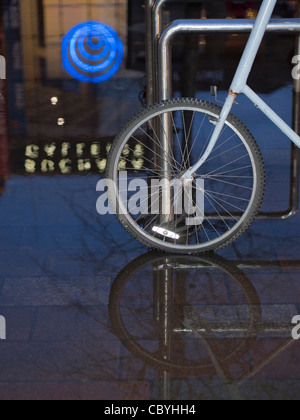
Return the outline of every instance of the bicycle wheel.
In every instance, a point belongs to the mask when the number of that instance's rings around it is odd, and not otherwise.
[[[114,141],[109,155],[107,172],[108,192],[110,203],[121,223],[130,234],[143,244],[152,249],[179,254],[186,253],[195,254],[220,249],[230,244],[246,231],[255,218],[263,200],[265,185],[265,169],[260,151],[253,137],[244,124],[231,114],[228,118],[216,145],[210,156],[194,175],[193,180],[183,187],[182,174],[201,158],[210,139],[221,111],[220,107],[207,102],[190,99],[176,99],[151,106],[143,110],[125,125]]]
[[[135,259],[122,270],[114,281],[110,292],[108,309],[112,330],[134,356],[158,368],[189,373],[214,374],[215,366],[204,347],[208,341],[224,371],[228,371],[231,364],[236,363],[249,351],[249,339],[255,340],[260,330],[262,313],[259,297],[250,280],[233,262],[226,260],[218,255],[192,256],[182,255],[178,256],[149,253]]]

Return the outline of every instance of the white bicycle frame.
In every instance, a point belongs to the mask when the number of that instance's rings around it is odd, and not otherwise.
[[[205,162],[213,150],[225,125],[227,119],[235,102],[236,97],[240,94],[244,94],[257,107],[285,134],[289,137],[292,142],[296,144],[300,149],[300,137],[293,131],[291,127],[287,124],[250,88],[247,84],[250,73],[262,42],[268,25],[271,19],[277,0],[263,0],[263,2],[243,55],[231,86],[225,103],[209,143],[201,159],[183,175],[182,179],[192,179],[194,174]]]

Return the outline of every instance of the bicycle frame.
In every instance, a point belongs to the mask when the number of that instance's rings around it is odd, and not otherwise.
[[[210,141],[201,159],[183,175],[183,179],[189,179],[193,178],[193,174],[203,165],[213,150],[218,140],[233,106],[236,98],[239,94],[243,94],[271,120],[296,146],[300,148],[300,138],[289,125],[284,122],[248,85],[247,82],[255,60],[264,37],[268,25],[271,19],[277,0],[263,0],[259,13],[239,65],[229,91],[229,93],[213,133]]]

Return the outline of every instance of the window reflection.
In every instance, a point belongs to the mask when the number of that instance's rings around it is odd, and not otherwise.
[[[42,146],[35,144],[26,145],[24,153],[25,155],[25,162],[24,166],[26,174],[45,174],[58,173],[65,174],[88,172],[98,173],[102,174],[106,171],[107,159],[111,146],[111,141],[107,142],[94,142],[88,141],[77,143],[70,141],[53,142]],[[124,150],[123,154],[126,158],[120,165],[120,170],[138,170],[142,168],[144,163],[144,150],[142,145],[137,143],[131,151],[127,145]]]
[[[19,173],[38,174],[105,173],[108,152],[113,138],[127,120],[140,109],[139,97],[144,96],[145,56],[145,19],[144,0],[121,0],[111,3],[105,1],[53,0],[34,1],[28,0],[4,0],[0,17],[0,55],[6,59],[8,80],[1,80],[0,121],[1,130],[0,145],[0,174],[7,175],[12,170]],[[218,85],[219,90],[227,89],[233,76],[233,72],[245,43],[245,37],[223,36],[190,36],[176,37],[173,52],[173,82],[174,92],[181,96],[193,96],[208,91],[210,85]],[[66,34],[79,23],[91,21],[101,22],[115,30],[124,45],[124,57],[120,70],[110,80],[92,85],[80,82],[63,69],[61,45]],[[292,37],[273,36],[266,39],[258,64],[260,77],[250,81],[254,89],[263,92],[271,92],[291,82],[289,61],[293,43]],[[196,18],[255,17],[259,1],[231,2],[192,1],[188,2],[166,2],[163,17],[165,24],[179,18]],[[123,154],[124,160],[120,162],[120,169],[124,170],[129,159],[131,168],[138,170],[143,166],[143,158],[138,146],[134,153],[125,148]],[[280,2],[275,14],[282,17],[293,17],[296,2]],[[93,37],[90,44],[96,43],[97,38]],[[12,149],[12,163],[10,159],[10,149]],[[261,65],[265,55],[267,61]],[[276,44],[276,55],[273,48]],[[276,75],[273,70],[276,64]]]

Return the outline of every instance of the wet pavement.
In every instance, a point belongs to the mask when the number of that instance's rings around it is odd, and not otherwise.
[[[97,182],[104,177],[107,151],[113,136],[130,115],[141,107],[138,100],[140,69],[123,69],[107,83],[93,86],[75,82],[63,73],[50,83],[25,75],[24,89],[26,101],[25,115],[26,129],[20,132],[22,117],[18,116],[19,125],[9,116],[10,132],[17,131],[9,137],[1,136],[2,157],[7,156],[7,161],[2,163],[2,183],[0,201],[0,315],[6,319],[6,339],[0,340],[0,399],[19,399],[178,400],[239,399],[298,400],[300,388],[300,362],[299,341],[292,337],[292,319],[300,313],[300,213],[284,219],[276,217],[290,212],[291,190],[297,199],[298,186],[291,171],[291,160],[299,157],[287,139],[251,105],[241,97],[234,111],[252,131],[263,151],[267,173],[267,191],[261,212],[270,217],[259,218],[237,242],[216,254],[194,257],[186,256],[178,257],[150,252],[127,234],[112,215],[101,216],[96,212]],[[287,122],[292,122],[293,89],[289,79],[262,95]],[[197,90],[197,97],[211,100],[206,90]],[[272,86],[282,76],[273,74]],[[10,159],[4,152],[8,140]],[[289,73],[289,63],[285,62],[285,72]],[[58,126],[58,119],[64,119],[64,124]],[[225,97],[225,92],[220,92],[220,101]],[[50,98],[60,101],[54,106]]]
[[[7,341],[0,341],[0,399],[7,399],[196,399],[227,398],[282,399],[299,399],[299,342],[292,339],[292,318],[300,313],[300,214],[286,220],[257,220],[248,232],[233,245],[212,256],[181,258],[150,253],[128,236],[113,216],[100,217],[96,211],[96,185],[101,175],[58,175],[51,176],[10,174],[0,201],[0,314],[6,317]],[[288,208],[290,159],[290,146],[287,141],[280,154],[275,150],[273,161],[267,168],[271,175],[268,182],[267,197],[263,207],[265,211],[283,211]],[[273,96],[283,100],[289,87]],[[271,158],[273,150],[272,146],[265,151],[267,160]]]

